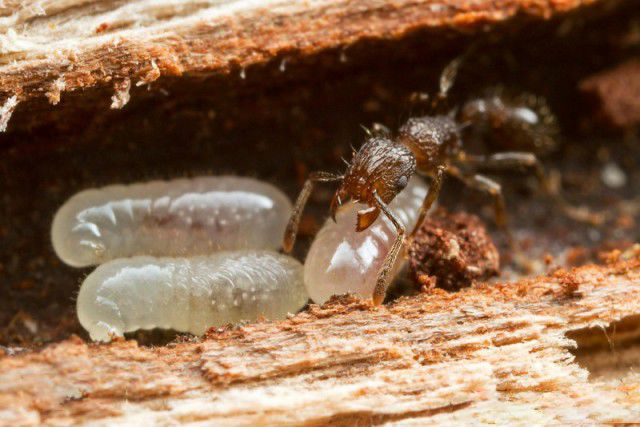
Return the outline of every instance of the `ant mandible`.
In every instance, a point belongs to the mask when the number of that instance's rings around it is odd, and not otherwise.
[[[406,230],[387,205],[403,190],[414,173],[429,176],[432,181],[421,207],[416,224],[410,235],[410,239],[421,226],[429,210],[439,194],[445,174],[451,175],[470,187],[489,194],[493,199],[497,225],[508,232],[506,210],[500,184],[483,175],[475,173],[475,169],[527,169],[534,172],[543,190],[554,197],[566,214],[580,220],[592,221],[589,215],[571,207],[551,191],[541,163],[532,152],[502,152],[487,156],[469,155],[462,150],[461,130],[468,125],[478,121],[495,125],[496,116],[521,132],[536,132],[535,123],[541,119],[534,109],[519,106],[515,108],[508,103],[495,102],[488,104],[475,100],[467,103],[461,110],[463,114],[443,113],[410,118],[399,129],[396,136],[385,130],[371,133],[358,151],[353,153],[353,158],[343,175],[319,171],[310,173],[296,202],[285,232],[283,246],[285,252],[290,252],[294,246],[301,214],[316,182],[342,182],[331,200],[330,211],[334,222],[337,209],[350,199],[368,205],[367,209],[357,211],[356,231],[366,230],[381,213],[385,214],[397,230],[397,236],[380,269],[372,297],[374,305],[380,305],[384,299],[388,285],[389,275],[404,242]],[[463,57],[459,57],[446,66],[440,77],[439,92],[431,108],[436,111],[438,104],[445,100],[458,72]]]

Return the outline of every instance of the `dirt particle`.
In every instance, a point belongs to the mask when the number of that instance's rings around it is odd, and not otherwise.
[[[577,275],[572,272],[569,272],[563,269],[561,269],[553,274],[553,277],[558,279],[560,285],[560,289],[555,296],[560,299],[569,298],[575,298],[581,296],[579,291],[580,283],[581,283],[580,279]]]
[[[624,187],[627,181],[627,177],[624,171],[614,162],[608,162],[603,168],[601,172],[601,179],[606,186],[610,188],[619,188]]]
[[[570,248],[566,252],[566,260],[565,262],[567,266],[577,266],[582,265],[592,260],[593,256],[592,252],[589,248],[582,246],[578,246]]]
[[[592,98],[597,103],[596,119],[618,128],[631,128],[640,124],[640,60],[632,59],[613,68],[591,76],[581,81],[578,86],[580,90]]]
[[[464,213],[449,213],[443,209],[439,209],[424,223],[417,233],[409,250],[411,270],[412,274],[417,282],[426,289],[437,287],[447,290],[454,291],[470,286],[473,281],[485,279],[497,274],[499,270],[499,254],[481,221],[476,216]]]
[[[96,34],[99,34],[106,31],[109,27],[110,26],[106,23],[102,23],[95,29]]]

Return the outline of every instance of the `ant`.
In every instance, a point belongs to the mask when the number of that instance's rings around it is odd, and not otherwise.
[[[343,175],[319,171],[310,173],[296,202],[284,235],[283,247],[286,253],[291,252],[295,241],[301,214],[315,184],[319,182],[341,182],[331,201],[330,210],[334,222],[337,209],[350,199],[370,206],[357,212],[356,232],[367,229],[382,212],[396,228],[397,236],[380,269],[372,298],[374,305],[380,305],[386,295],[389,274],[403,245],[407,231],[387,206],[396,195],[403,190],[414,172],[430,177],[432,181],[421,207],[418,219],[408,238],[413,238],[440,192],[445,174],[451,175],[470,187],[488,194],[493,198],[496,224],[505,231],[512,242],[507,226],[507,214],[500,184],[475,171],[479,169],[503,170],[514,169],[525,169],[534,173],[543,190],[554,198],[567,215],[579,220],[597,222],[590,214],[572,207],[551,190],[542,165],[534,153],[528,152],[502,152],[490,155],[470,155],[462,149],[461,131],[468,126],[477,125],[481,127],[500,130],[519,139],[539,140],[549,120],[533,107],[518,105],[502,100],[498,95],[466,102],[459,112],[437,113],[437,106],[445,100],[458,72],[463,57],[458,57],[445,67],[440,77],[439,92],[431,105],[434,114],[409,118],[394,135],[382,125],[369,134],[359,151],[353,151],[353,158]]]

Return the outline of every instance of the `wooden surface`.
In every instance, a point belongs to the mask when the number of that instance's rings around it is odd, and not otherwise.
[[[132,341],[93,346],[75,338],[35,352],[0,358],[0,420],[6,425],[60,425],[83,422],[110,425],[116,422],[130,425],[191,423],[222,426],[263,425],[395,425],[521,423],[528,425],[556,423],[640,421],[640,377],[631,368],[620,372],[610,381],[589,377],[589,372],[576,363],[570,350],[577,345],[567,334],[588,346],[606,325],[624,318],[619,331],[604,329],[611,344],[638,334],[640,319],[640,250],[617,261],[605,267],[589,266],[512,284],[480,285],[452,294],[441,292],[403,299],[375,310],[366,302],[344,296],[279,323],[260,323],[233,329],[212,331],[201,340],[154,348],[140,347]]]
[[[15,96],[19,102],[32,98],[46,97],[52,104],[58,103],[62,93],[102,85],[112,85],[115,95],[113,108],[119,108],[127,103],[120,100],[128,86],[148,84],[163,76],[217,72],[225,73],[278,58],[286,65],[287,57],[310,55],[326,49],[341,49],[365,39],[393,39],[423,28],[448,28],[466,31],[487,30],[493,25],[521,15],[542,19],[592,3],[599,0],[456,0],[443,1],[423,0],[319,0],[309,1],[275,0],[255,2],[248,0],[224,1],[108,1],[52,0],[44,2],[31,0],[23,2],[6,2],[0,13],[0,101]]]
[[[441,292],[404,299],[375,310],[365,302],[345,297],[278,323],[261,323],[211,332],[206,338],[154,348],[141,347],[131,340],[96,346],[75,338],[33,352],[0,355],[0,425],[143,424],[276,425],[398,425],[510,423],[532,424],[640,421],[640,377],[628,366],[638,366],[640,355],[636,344],[640,323],[640,259],[636,258],[601,267],[588,267],[512,284],[476,286],[452,295]],[[451,29],[474,33],[523,16],[540,20],[590,4],[610,1],[567,0],[321,1],[226,2],[226,10],[215,2],[119,1],[9,1],[0,6],[0,130],[5,129],[14,110],[29,114],[32,102],[48,103],[42,108],[58,110],[70,91],[89,100],[89,89],[108,88],[111,108],[126,107],[131,92],[171,76],[201,77],[217,73],[240,73],[249,66],[273,61],[286,68],[288,59],[334,50],[335,58],[349,58],[351,47],[359,41],[394,39],[422,29]]]

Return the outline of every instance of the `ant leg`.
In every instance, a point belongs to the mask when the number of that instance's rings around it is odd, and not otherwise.
[[[312,172],[306,180],[302,190],[299,195],[294,206],[288,223],[285,232],[283,240],[283,248],[286,253],[290,253],[295,243],[300,219],[305,206],[316,182],[330,182],[339,181],[343,177],[338,175],[326,172]]]
[[[511,239],[510,231],[508,227],[508,221],[504,198],[502,192],[501,185],[488,177],[479,174],[467,175],[463,174],[458,168],[451,166],[447,170],[451,175],[459,179],[468,186],[472,188],[488,194],[494,199],[494,204],[496,224],[507,233],[510,241]]]
[[[463,162],[471,166],[478,167],[484,169],[496,170],[511,169],[528,169],[533,171],[542,189],[547,193],[552,193],[544,168],[535,154],[527,152],[503,152],[487,156],[479,155],[464,155]]]
[[[372,298],[373,304],[377,306],[381,304],[385,298],[388,285],[389,274],[395,264],[398,255],[404,242],[405,228],[380,198],[375,190],[374,190],[373,194],[378,206],[390,220],[397,230],[398,234],[390,250],[385,258],[378,275]]]
[[[433,204],[439,195],[444,177],[444,174],[446,170],[446,166],[439,166],[437,169],[436,175],[433,180],[431,186],[430,186],[420,209],[418,219],[409,237],[413,237],[424,221],[427,214]]]
[[[566,216],[576,221],[585,222],[595,225],[601,224],[604,220],[602,214],[593,213],[584,208],[579,208],[574,206],[569,203],[559,194],[552,190],[549,180],[542,164],[534,153],[522,152],[504,152],[495,154],[488,156],[467,156],[463,161],[468,164],[477,167],[496,170],[505,169],[526,169],[533,170],[537,180],[544,193],[554,200]]]

